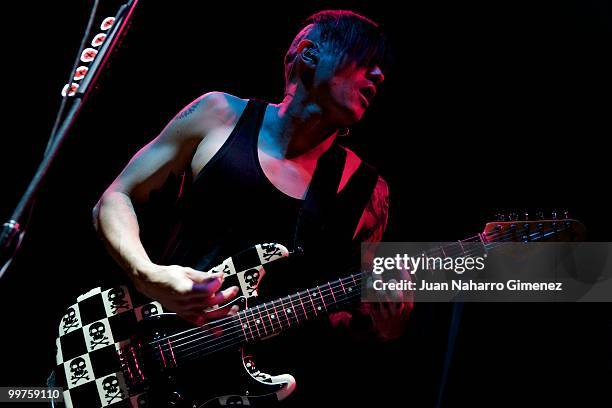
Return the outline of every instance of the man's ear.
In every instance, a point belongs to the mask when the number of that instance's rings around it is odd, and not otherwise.
[[[318,63],[319,59],[319,49],[316,43],[312,41],[307,39],[302,39],[298,45],[297,54],[304,64],[310,68],[315,68]]]

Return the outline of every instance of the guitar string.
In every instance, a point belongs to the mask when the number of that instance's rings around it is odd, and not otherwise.
[[[210,343],[204,347],[199,347],[188,353],[184,350],[177,354],[177,358],[183,361],[196,360],[210,354],[215,353],[224,348],[240,344],[244,342],[239,336],[232,336],[219,343],[215,344]],[[359,298],[359,294],[355,293],[350,295],[345,296],[342,300],[338,302],[338,306],[341,306],[350,301]]]
[[[190,336],[185,336],[177,340],[178,341],[200,334],[202,334],[201,327],[196,327],[173,335],[158,339],[150,344],[156,344],[160,342],[164,341],[172,337],[187,333],[196,330],[194,331],[198,331]],[[210,328],[219,329],[225,326],[236,323],[236,316],[232,316],[230,317],[211,322],[215,325]],[[489,234],[490,240],[495,235],[499,236],[493,239],[505,238],[516,234],[512,233],[508,234],[504,233],[505,234]],[[239,313],[243,313],[244,317],[248,322],[253,323],[255,319],[250,318],[246,313],[246,311],[251,309],[247,309]],[[544,232],[535,232],[529,235],[534,236],[540,235]],[[291,296],[296,296],[300,294],[298,293],[286,297],[289,302],[291,301]],[[219,323],[230,320],[227,324],[219,324]],[[466,254],[469,252],[464,251],[460,251],[464,254]],[[324,292],[328,292],[330,290],[325,288]],[[282,301],[285,299],[282,298],[275,301]],[[492,243],[489,243],[485,245],[491,246]],[[184,343],[177,343],[179,346]],[[563,230],[557,230],[557,232],[561,232]],[[466,243],[466,240],[462,241]],[[326,286],[325,284],[321,286]],[[251,314],[253,317],[253,312]]]
[[[176,356],[183,359],[192,359],[201,357],[209,354],[244,342],[239,336],[237,337],[232,337],[221,342],[209,341],[205,343],[205,347],[195,347],[196,350],[187,354],[184,353],[185,349],[180,353],[176,352]],[[359,297],[359,292],[353,292],[352,294],[346,295],[336,304],[340,305],[354,297]],[[491,249],[502,244],[504,242],[494,242],[498,245],[491,245]],[[552,235],[555,233],[551,232],[546,235]],[[529,234],[531,235],[540,234],[540,233]],[[355,276],[360,278],[360,274]],[[543,233],[541,237],[544,237]],[[248,339],[246,339],[248,343]],[[159,355],[157,355],[158,359]]]
[[[208,354],[215,353],[221,350],[243,343],[243,340],[233,337],[217,344],[209,346],[210,347],[201,348],[191,353],[180,356],[183,360],[192,359],[190,360],[196,359]],[[353,298],[358,298],[359,294],[355,292],[345,297],[338,303],[339,305],[351,300]],[[156,355],[159,361],[159,354]],[[201,351],[204,350],[204,353]]]
[[[199,334],[200,330],[202,326],[198,326],[178,333],[173,334],[158,340],[159,341],[169,339],[173,337],[179,336],[189,332],[197,332],[193,334]],[[496,240],[500,238],[504,238],[511,235],[516,235],[512,232],[508,233],[499,233],[495,232],[490,234],[482,234],[488,239],[486,240],[492,239]],[[477,242],[482,243],[481,237],[480,235],[476,235],[456,242],[458,243],[461,242],[467,242],[465,243],[473,242]],[[233,320],[234,316],[230,316],[215,320],[212,322],[219,323],[223,321]],[[538,234],[536,232],[530,235]]]
[[[234,337],[215,344],[215,340],[211,340],[200,343],[206,346],[204,347],[198,347],[197,345],[188,349],[196,349],[192,352],[185,355],[185,349],[182,350],[180,355],[178,352],[174,355],[186,360],[187,358],[194,359],[213,353],[225,348],[242,343],[244,342],[239,337]],[[538,234],[542,240],[548,236],[553,235],[565,229],[564,229],[553,231],[546,234],[540,231],[530,235]],[[485,243],[485,250],[491,250],[498,246],[499,246],[506,242],[513,242],[511,241],[495,241],[490,244],[488,249],[487,249]],[[359,292],[354,292],[354,294],[350,294],[342,297],[344,298],[340,301],[335,303],[340,304],[350,298],[359,296]],[[361,273],[357,275],[361,279]],[[248,339],[245,339],[248,343]]]
[[[316,308],[308,300],[306,303],[309,307],[303,306],[303,313],[299,312],[299,308],[294,307],[292,308],[293,312],[291,314],[287,314],[287,319],[284,321],[288,324],[280,329],[274,329],[274,325],[270,323],[271,334],[267,334],[268,327],[266,325],[265,321],[262,317],[263,324],[266,328],[261,330],[264,330],[263,336],[260,331],[253,335],[251,340],[255,340],[259,338],[267,337],[268,335],[277,334],[278,332],[291,327],[291,323],[297,324],[301,324],[299,317],[302,316],[302,321],[309,320],[308,314],[315,312]],[[220,340],[225,337],[242,334],[242,329],[239,325],[235,324],[227,332],[220,336],[216,336],[213,334],[206,334],[198,338],[190,340],[191,341],[181,343],[178,347],[172,345],[172,350],[178,349],[175,355],[179,352],[183,353],[188,350],[199,347],[200,344],[204,344]],[[352,275],[341,280],[346,281],[342,284],[347,285],[354,278],[360,282],[354,284],[355,287],[361,283],[359,275]],[[336,302],[333,302],[334,305],[340,302],[349,295],[343,294],[338,292]],[[342,285],[339,281],[329,282],[334,285],[336,290],[340,291]],[[349,291],[348,294],[356,293],[358,297],[360,292],[356,290],[354,291]],[[197,342],[190,347],[186,347],[189,343],[193,343]],[[321,313],[325,313],[329,310],[326,308],[324,312],[321,308]],[[248,336],[244,335],[246,341],[250,341]],[[325,301],[318,306],[325,306]],[[257,327],[261,327],[253,321],[252,324],[258,325]],[[204,340],[207,337],[211,338],[208,340]],[[164,350],[169,351],[169,347]],[[324,292],[332,291],[329,289]],[[332,302],[330,302],[330,307],[331,309]],[[322,296],[328,296],[327,294]],[[203,340],[202,342],[198,340]]]
[[[232,345],[239,344],[244,342],[239,334],[238,336],[222,336],[218,339],[225,337],[225,340],[221,341],[209,341],[195,345],[186,349],[184,348],[174,353],[176,359],[194,359],[213,352],[216,352],[221,349]],[[341,299],[334,304],[341,305],[349,301],[354,298],[357,299],[360,295],[357,291],[344,295],[338,297]],[[194,350],[187,354],[186,352],[190,350]],[[204,344],[203,348],[200,344]],[[156,354],[157,358],[160,354]],[[241,330],[237,332],[240,334]],[[299,323],[297,319],[295,321]],[[250,341],[247,338],[246,341]]]
[[[207,337],[212,337],[211,341],[219,341],[221,338],[233,335],[237,332],[243,331],[243,328],[238,325],[234,317],[228,319],[232,320],[231,324],[234,326],[234,330],[226,332],[224,335],[220,336],[213,334],[198,332],[204,335],[187,342],[177,343],[173,345],[167,346],[164,347],[165,351],[175,350],[180,351],[185,351],[184,346],[189,343],[199,340],[203,340]],[[262,306],[267,309],[267,305],[272,305],[271,308],[274,308],[274,303],[280,301],[282,305],[284,298],[282,298],[273,302],[268,302],[257,306],[253,308],[240,312],[244,314],[244,319],[248,322],[246,323],[256,324],[255,309],[257,309],[257,313],[261,313]],[[307,291],[303,291],[286,297],[289,302],[292,302],[291,296],[296,297],[301,301],[304,295],[308,295]],[[317,290],[323,293],[323,298],[334,292],[329,284],[324,286],[330,286],[330,289],[321,290],[320,286]],[[494,235],[498,235],[497,239],[500,237],[514,236],[516,234],[512,233],[496,234],[489,234],[490,239],[494,237]],[[265,336],[261,336],[261,333],[258,333],[258,337],[263,337],[267,336],[267,327],[264,317],[260,315],[261,320],[263,320],[263,329],[266,333]],[[211,326],[211,329],[219,329],[230,324],[223,324],[221,325],[217,325]],[[531,233],[530,237],[539,235],[544,236],[542,231]],[[159,344],[170,337],[157,340],[150,344]],[[340,281],[335,281],[333,283],[336,287],[336,291],[341,288],[337,285],[341,285]],[[273,323],[270,320],[270,328],[273,335],[275,331]],[[491,250],[495,242],[492,243],[484,244],[486,249],[487,244]],[[307,298],[308,309],[312,312],[314,310],[310,308],[310,303]],[[251,317],[248,316],[246,312],[247,310],[251,310]],[[246,333],[242,333],[245,335],[245,340],[249,341]],[[557,229],[556,232],[560,232],[566,228],[561,229]],[[343,280],[348,280],[353,278],[349,277],[347,278],[343,278]],[[179,341],[192,336],[194,335],[181,338]],[[554,235],[554,231],[547,235]],[[462,253],[466,254],[469,252],[461,251]],[[288,318],[287,320],[290,326],[290,321]],[[254,333],[251,337],[255,338]],[[465,242],[468,240],[464,240],[461,242]],[[194,348],[193,346],[188,349]]]
[[[211,347],[206,346],[211,343],[225,344],[228,340],[220,341],[227,337],[238,338],[243,334],[246,341],[250,341],[249,336],[243,333],[243,329],[235,324],[238,323],[234,321],[234,327],[226,333],[220,336],[210,333],[202,333],[203,335],[191,340],[191,341],[179,343],[177,346],[173,345],[164,347],[164,351],[173,351],[176,356],[185,358],[184,352],[189,350],[196,349],[194,353],[202,349],[206,350]],[[335,289],[339,294],[337,297],[341,298],[341,300],[333,303],[339,303],[345,300],[346,296],[340,292],[341,288],[340,281],[350,282],[354,277],[361,283],[362,274],[356,274],[333,282]],[[319,292],[323,292],[321,298],[328,298],[330,304],[332,300],[330,296],[333,291],[331,288],[322,290],[319,288]],[[297,317],[292,314],[293,318],[287,318],[290,327],[290,322],[299,323],[299,312]],[[251,336],[253,340],[267,336],[267,334],[261,335],[261,332],[257,332],[257,335],[253,334]],[[315,309],[307,299],[308,310],[311,314]],[[251,318],[250,323],[249,318],[245,313],[248,322],[256,327],[257,331],[257,323]],[[303,315],[305,320],[309,320],[306,317],[308,312],[304,311]],[[360,295],[359,291],[354,291],[356,297]],[[185,347],[189,343],[194,343],[191,347]],[[272,334],[275,334],[273,326],[271,323],[272,329]],[[300,292],[300,296],[302,296],[304,292]],[[253,332],[252,331],[249,327],[249,332]],[[265,327],[265,318],[263,322]],[[355,287],[359,284],[355,283]],[[255,314],[251,311],[251,315]],[[332,286],[330,285],[322,285],[325,286]],[[324,300],[322,305],[325,305]],[[256,308],[260,308],[258,305]],[[229,339],[230,342],[233,339]],[[203,344],[206,347],[202,347]]]
[[[228,335],[234,334],[237,332],[242,334],[242,326],[238,325],[239,322],[233,320],[233,324],[231,326],[232,330],[228,330],[221,336],[215,335],[210,333],[210,331],[207,333],[199,332],[203,336],[198,336],[198,337],[187,342],[177,343],[179,344],[173,342],[171,345],[172,349],[184,349],[184,346],[188,343],[202,339],[214,337],[217,339],[219,339]],[[292,323],[299,323],[299,316],[302,312],[299,312],[299,308],[296,309],[293,304],[288,301],[285,305],[286,298],[282,298],[283,311],[287,310],[286,308],[290,303],[294,314],[297,310],[298,312],[297,317],[289,313],[286,313],[286,319],[279,318],[285,322],[284,327],[281,323],[281,328],[285,329],[291,326]],[[330,282],[330,284],[334,285],[336,290],[339,291],[341,283],[339,279],[338,281]],[[342,279],[342,283],[347,285],[354,276],[352,275]],[[323,290],[319,289],[320,293],[321,292],[319,297],[323,297],[328,296],[329,289]],[[252,333],[253,340],[257,336],[255,327],[251,326],[252,330],[248,330]],[[164,351],[169,351],[170,347],[163,343],[162,339],[162,346],[164,346]],[[249,316],[249,320],[252,325],[256,324],[253,318]],[[299,293],[303,301],[303,295],[304,297],[307,291],[303,291]],[[310,306],[311,304],[308,300],[307,303],[309,305],[308,310],[312,312],[314,309]],[[272,332],[277,332],[278,330],[271,323]],[[253,316],[255,312],[248,308],[244,313],[246,314],[247,311],[251,310],[251,315]],[[251,309],[256,309],[260,310],[260,305]],[[272,303],[275,303],[278,307],[278,299]],[[293,300],[297,302],[297,297],[293,295],[294,299]],[[307,316],[305,310],[303,316]],[[157,342],[149,343],[154,345]],[[264,325],[268,328],[264,320]],[[245,335],[245,340],[249,337]],[[264,304],[270,305],[270,302]],[[212,330],[216,329],[213,326]],[[229,325],[222,325],[226,327]],[[316,303],[319,303],[318,299]],[[319,304],[324,305],[325,303]],[[314,298],[313,301],[314,304]]]

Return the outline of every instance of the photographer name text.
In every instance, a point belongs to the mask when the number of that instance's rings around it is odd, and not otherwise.
[[[397,281],[393,280],[386,282],[381,279],[377,279],[373,281],[373,289],[379,291],[563,291],[562,282],[525,282],[514,279],[508,280],[505,282],[480,282],[472,280],[462,280],[458,279],[445,282],[433,282],[425,280],[421,280],[417,282],[409,280],[401,280]]]

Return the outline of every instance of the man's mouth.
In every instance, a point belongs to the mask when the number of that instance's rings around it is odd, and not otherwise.
[[[366,96],[362,93],[360,92],[359,96],[362,103],[365,107],[368,107],[369,105],[369,101]]]
[[[367,106],[368,106],[375,95],[376,93],[376,88],[372,85],[361,88],[359,92],[363,100],[364,98],[366,105]]]

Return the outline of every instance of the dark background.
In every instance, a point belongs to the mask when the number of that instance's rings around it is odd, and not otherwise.
[[[204,92],[215,90],[277,102],[282,95],[282,58],[302,19],[322,8],[351,8],[381,22],[394,42],[395,61],[378,98],[346,143],[380,170],[391,187],[391,217],[387,240],[406,241],[455,240],[476,234],[496,212],[565,209],[588,226],[591,240],[610,241],[609,160],[612,20],[610,4],[601,0],[569,2],[382,2],[345,1],[217,3],[194,1],[142,1],[127,36],[67,140],[42,189],[19,257],[0,283],[0,303],[2,343],[1,385],[42,385],[54,360],[53,347],[56,328],[64,308],[81,292],[121,275],[98,242],[91,225],[91,207],[137,149],[154,137],[177,111]],[[609,400],[611,307],[599,304],[471,304],[466,307],[449,381],[447,406],[521,404],[601,406],[603,397]],[[13,3],[4,10],[3,136],[0,141],[0,217],[7,220],[41,158],[64,83],[87,19],[89,2]],[[385,363],[363,368],[373,380],[367,394],[392,391],[388,399],[418,406],[433,406],[449,321],[449,305],[416,305],[407,336],[379,349]]]

